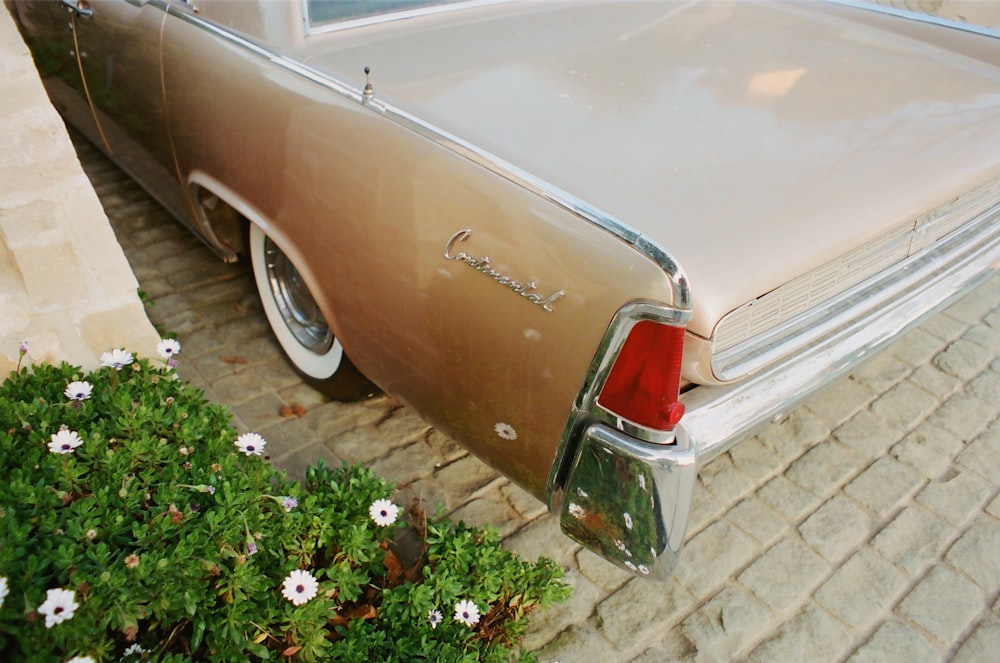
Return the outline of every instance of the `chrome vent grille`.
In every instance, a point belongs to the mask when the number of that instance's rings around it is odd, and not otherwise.
[[[755,346],[755,339],[830,300],[887,268],[930,247],[940,240],[983,214],[1000,201],[1000,180],[994,180],[954,199],[909,222],[905,223],[857,249],[777,288],[729,313],[716,326],[712,342],[713,354],[734,349],[729,355],[744,355],[737,345]],[[713,365],[717,373],[727,371],[713,360]]]

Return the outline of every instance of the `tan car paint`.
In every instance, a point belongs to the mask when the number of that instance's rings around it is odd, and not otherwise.
[[[310,44],[309,65],[360,85],[362,68],[370,64],[379,96],[587,201],[657,241],[682,264],[690,280],[696,306],[689,330],[707,339],[723,314],[976,185],[1000,175],[1000,78],[996,68],[887,32],[866,33],[863,41],[846,36],[866,12],[842,16],[815,5],[716,1],[679,3],[529,3],[488,7],[493,20],[473,21],[458,13],[432,21],[380,25],[327,36]],[[572,22],[574,28],[560,36],[559,27]]]
[[[295,261],[317,294],[327,318],[351,359],[377,384],[427,415],[438,428],[469,445],[479,455],[543,499],[551,466],[570,410],[594,354],[616,310],[630,300],[670,301],[664,271],[620,240],[367,109],[239,49],[218,49],[211,34],[178,20],[166,25],[164,59],[171,119],[180,168],[200,183],[223,182],[227,191],[215,191],[265,229]],[[450,239],[460,230],[471,229],[468,239],[452,246],[452,256],[462,251],[478,258],[489,256],[496,270],[520,282],[537,284],[529,293],[518,293],[445,253]],[[212,53],[219,75],[209,79],[200,71],[187,77],[183,63],[190,53]],[[200,114],[198,110],[222,99],[238,107],[253,104],[253,113]],[[274,94],[259,98],[253,81],[270,80]],[[541,302],[562,291],[546,310],[523,295],[535,293]]]

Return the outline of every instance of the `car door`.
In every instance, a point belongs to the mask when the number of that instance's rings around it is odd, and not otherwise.
[[[85,75],[92,62],[87,52],[81,58],[76,23],[85,21],[91,12],[85,2],[79,4],[74,0],[42,2],[28,2],[21,0],[13,4],[19,20],[25,31],[25,37],[31,48],[36,66],[54,106],[79,130],[95,143],[102,144],[101,132],[96,113],[88,102],[88,92]]]
[[[161,4],[138,0],[94,0],[86,4],[90,15],[74,19],[75,34],[90,101],[94,104],[101,142],[113,156],[116,162],[147,188],[168,210],[181,219],[190,218],[188,200],[177,173],[166,120],[167,110],[163,96],[160,63],[160,47],[162,27],[167,15]],[[190,9],[187,2],[167,2],[170,8]]]

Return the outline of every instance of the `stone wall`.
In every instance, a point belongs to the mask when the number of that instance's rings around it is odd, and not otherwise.
[[[158,337],[138,297],[136,279],[112,231],[102,207],[79,162],[62,121],[49,102],[28,51],[5,5],[0,7],[0,380],[17,365],[21,341],[28,340],[28,363],[67,361],[89,369],[98,365],[101,352],[120,346],[146,356],[153,355]]]

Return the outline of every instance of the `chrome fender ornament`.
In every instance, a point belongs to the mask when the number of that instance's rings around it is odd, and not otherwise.
[[[446,243],[443,255],[446,260],[457,260],[465,264],[510,290],[526,300],[548,312],[553,312],[551,305],[565,295],[565,291],[560,290],[546,297],[536,291],[536,283],[532,281],[521,282],[494,269],[489,256],[475,257],[464,251],[454,252],[457,244],[468,240],[472,234],[472,230],[467,228],[454,233]]]

